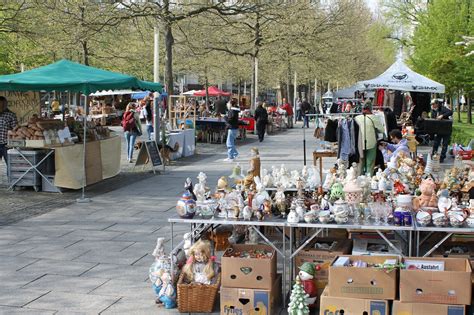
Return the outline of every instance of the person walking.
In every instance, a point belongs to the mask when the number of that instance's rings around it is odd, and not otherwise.
[[[240,108],[236,106],[236,102],[233,100],[227,103],[227,110],[228,108],[227,114],[224,118],[226,122],[227,135],[227,139],[226,144],[228,151],[228,157],[224,161],[228,162],[232,162],[236,159],[238,155],[238,151],[236,149],[235,141],[237,137],[239,129],[239,116]]]
[[[303,98],[303,100],[301,104],[301,110],[303,117],[304,122],[303,123],[303,128],[309,128],[309,117],[306,115],[309,114],[311,109],[311,105],[309,103],[306,99],[307,98]]]
[[[451,136],[451,133],[447,134],[442,134],[444,135],[436,134],[434,140],[432,155],[437,154],[438,149],[442,142],[442,146],[440,158],[440,163],[443,163],[446,157],[446,155]],[[439,120],[449,120],[453,113],[451,110],[444,106],[437,100],[432,100],[431,105],[431,118]]]
[[[300,98],[297,98],[295,106],[296,112],[296,119],[297,121],[301,121],[302,120],[301,103],[302,103]]]
[[[146,125],[148,140],[151,140],[151,134],[152,134],[154,130],[153,125],[152,103],[152,99],[150,99],[150,97],[148,97],[145,102],[144,113],[145,115]]]
[[[281,109],[285,110],[287,117],[287,127],[289,128],[293,128],[293,123],[294,113],[292,105],[288,102],[287,102],[286,98],[283,98],[282,100],[282,104]]]
[[[255,112],[254,118],[256,122],[256,127],[259,140],[259,142],[263,142],[265,133],[267,122],[268,124],[268,115],[267,110],[263,107],[263,103],[259,101],[257,108]]]
[[[8,109],[8,102],[6,98],[0,95],[0,160],[3,158],[6,164],[8,165],[8,157],[7,153],[8,149],[7,147],[8,137],[8,131],[14,129],[18,123],[16,114],[12,112]]]
[[[122,123],[123,130],[127,145],[127,158],[129,163],[133,163],[133,153],[135,142],[137,137],[142,135],[142,129],[139,115],[136,110],[134,103],[129,103],[126,108],[126,110],[123,116]]]

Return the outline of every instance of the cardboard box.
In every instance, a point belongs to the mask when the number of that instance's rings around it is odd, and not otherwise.
[[[463,305],[450,305],[438,304],[416,303],[403,303],[399,301],[394,301],[392,309],[392,315],[464,315],[467,308]]]
[[[332,297],[345,297],[365,299],[388,300],[396,299],[397,295],[397,278],[398,270],[396,269],[389,272],[385,270],[374,268],[336,267],[331,265],[329,268],[329,290]],[[350,257],[352,262],[359,260],[371,264],[382,264],[388,259],[394,260],[398,263],[398,256],[338,256],[341,257]]]
[[[471,275],[472,270],[468,259],[462,258],[437,258],[429,257],[427,258],[409,258],[420,260],[442,260],[445,264],[445,271],[410,270],[404,269],[400,271],[400,302],[425,303],[471,305],[471,292],[472,288]]]
[[[237,315],[252,314],[256,314],[269,315],[278,313],[277,311],[281,295],[281,275],[279,275],[273,284],[273,288],[271,290],[259,289],[237,288],[220,287],[220,300],[221,314]]]
[[[362,299],[335,297],[328,293],[333,293],[327,286],[321,297],[320,310],[320,315],[335,315],[339,314],[352,315],[360,315],[364,314],[371,315],[390,315],[388,301],[382,300]]]
[[[272,255],[269,259],[227,257],[223,256],[221,260],[222,278],[222,286],[232,288],[270,289],[274,286],[274,281],[276,277],[277,263],[276,253],[273,248],[267,245],[254,245],[232,244],[226,251],[230,249],[236,251],[261,250],[271,251]]]
[[[334,258],[340,255],[345,255],[350,254],[352,246],[352,241],[347,239],[319,238],[315,238],[306,248],[302,250],[296,255],[295,260],[296,267],[301,266],[304,262],[308,262],[313,263],[321,268],[315,275],[315,279],[328,279],[328,271],[330,263],[334,260]],[[326,244],[330,249],[315,249],[316,243],[321,244]]]
[[[463,242],[447,242],[439,247],[432,255],[434,257],[457,258],[463,258],[474,259],[474,245],[469,243]]]
[[[352,255],[376,255],[381,256],[386,255],[391,256],[396,255],[400,255],[382,239],[353,239],[353,244]],[[392,240],[390,241],[403,253],[401,242],[397,240]]]

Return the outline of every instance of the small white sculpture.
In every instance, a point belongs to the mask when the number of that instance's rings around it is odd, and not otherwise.
[[[323,184],[323,189],[326,190],[330,190],[331,186],[333,185],[335,181],[335,177],[333,173],[330,170],[327,174]]]
[[[157,260],[165,256],[164,246],[165,238],[161,237],[160,236],[157,240],[157,243],[155,248],[152,254]]]
[[[257,175],[254,179],[256,186],[257,193],[256,194],[252,202],[252,208],[255,209],[259,209],[259,207],[263,204],[265,200],[271,200],[266,188],[258,176]]]
[[[355,182],[355,181],[357,178],[356,172],[356,168],[353,166],[351,166],[347,172],[346,178],[345,181],[347,183],[351,182]]]
[[[308,179],[309,172],[306,165],[304,165],[301,172],[302,177],[306,180],[307,179]]]
[[[266,187],[273,187],[273,178],[271,174],[270,175],[267,169],[263,169],[261,174],[262,178],[263,185]]]
[[[300,219],[299,218],[298,214],[296,213],[295,208],[296,208],[295,203],[293,203],[290,209],[290,211],[287,217],[287,222],[290,223],[298,223]]]
[[[378,190],[384,192],[386,191],[387,187],[387,179],[385,174],[382,174],[380,179],[378,183]]]
[[[321,200],[320,209],[323,210],[329,210],[330,208],[329,196],[327,193]]]
[[[299,221],[302,222],[304,221],[304,217],[306,213],[306,209],[304,207],[301,202],[297,202],[296,204],[296,208],[295,210],[298,216]]]
[[[196,196],[198,202],[204,202],[206,198],[206,194],[209,189],[206,187],[206,183],[207,177],[205,173],[202,172],[201,171],[197,177],[197,178],[199,182],[194,186],[194,192]]]
[[[309,170],[308,173],[307,185],[309,189],[313,190],[320,185],[318,184],[320,183],[318,174],[313,165]]]
[[[251,220],[253,212],[251,207],[249,206],[245,206],[243,209],[242,213],[243,217],[243,219],[248,221]]]
[[[183,235],[184,242],[183,247],[183,249],[185,253],[186,258],[189,258],[189,251],[192,245],[192,234],[189,232]]]
[[[257,233],[253,228],[249,228],[248,231],[248,242],[247,240],[246,244],[250,244],[254,245],[258,244],[259,235]]]

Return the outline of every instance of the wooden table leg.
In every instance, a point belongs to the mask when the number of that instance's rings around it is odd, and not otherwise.
[[[319,157],[319,164],[320,168],[319,166],[320,176],[320,183],[322,184],[323,179],[322,168],[322,157]]]

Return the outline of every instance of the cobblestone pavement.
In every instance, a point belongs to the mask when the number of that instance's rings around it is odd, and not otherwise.
[[[199,171],[207,172],[209,186],[213,188],[219,176],[230,175],[233,165],[222,162],[226,155],[224,145],[206,145],[198,144],[198,155],[178,161],[163,174],[155,175],[144,173],[131,174],[125,169],[122,175],[113,181],[107,181],[102,185],[89,187],[86,194],[93,197],[90,204],[79,204],[74,202],[78,192],[68,192],[62,195],[27,192],[1,192],[1,212],[4,222],[16,222],[0,227],[0,314],[157,314],[168,313],[154,305],[154,295],[147,279],[149,267],[153,260],[151,254],[158,236],[169,238],[170,229],[166,219],[175,214],[174,206],[183,189],[183,182],[188,177],[195,179]],[[239,159],[242,166],[247,169],[250,147],[259,146],[263,167],[285,163],[289,169],[301,168],[302,164],[302,128],[296,128],[267,137],[263,143],[256,142],[254,136],[238,147],[240,154]],[[190,228],[186,226],[175,226],[175,235],[180,238]],[[312,164],[310,150],[314,145],[313,139],[308,137],[308,164]],[[325,159],[325,168],[334,163],[334,159]],[[10,203],[15,210],[6,214]],[[15,214],[27,211],[27,215]]]

